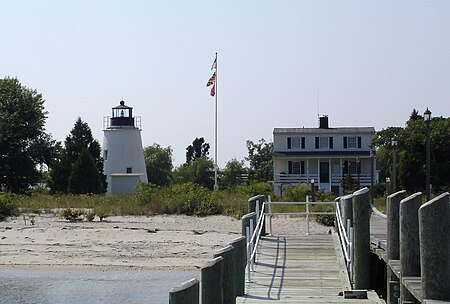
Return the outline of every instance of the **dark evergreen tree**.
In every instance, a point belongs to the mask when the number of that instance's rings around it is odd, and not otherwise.
[[[93,158],[88,150],[83,149],[77,159],[74,163],[71,172],[68,183],[68,192],[75,194],[98,194],[102,192],[102,184],[100,178],[100,174]]]
[[[89,153],[93,160],[100,180],[100,184],[93,187],[101,190],[88,193],[102,193],[106,192],[106,177],[103,173],[103,159],[101,156],[101,149],[98,141],[93,138],[91,130],[87,123],[82,121],[80,117],[79,117],[69,135],[65,141],[65,149],[60,152],[60,161],[55,163],[51,169],[50,176],[51,180],[49,184],[53,192],[68,192],[70,187],[69,179],[72,174],[73,167],[75,163],[81,155],[81,152],[85,150]]]

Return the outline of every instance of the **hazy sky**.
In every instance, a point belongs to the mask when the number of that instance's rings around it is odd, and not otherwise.
[[[434,116],[450,116],[450,1],[323,1],[319,0],[303,1],[149,1],[0,1],[0,77],[17,77],[23,85],[35,89],[43,95],[48,116],[46,129],[57,140],[64,141],[79,116],[88,123],[97,139],[102,142],[102,121],[123,98],[142,119],[142,135],[144,147],[155,143],[172,147],[176,166],[185,161],[185,148],[197,137],[204,137],[211,145],[211,156],[214,156],[214,101],[205,85],[210,76],[214,53],[218,52],[218,75],[219,129],[218,161],[220,168],[233,157],[242,160],[247,155],[246,140],[271,139],[274,127],[316,127],[318,113],[330,115],[330,126],[373,126],[378,130],[391,126],[403,126],[414,107],[421,113],[429,106]]]

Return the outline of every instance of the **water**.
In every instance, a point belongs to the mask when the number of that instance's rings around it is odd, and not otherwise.
[[[200,272],[151,271],[73,271],[53,270],[49,271],[37,270],[0,270],[0,303],[61,303],[74,304],[87,303],[91,304],[102,303],[118,304],[129,303],[138,304],[142,303],[167,304],[169,299],[168,293],[171,288],[191,278],[199,278]]]

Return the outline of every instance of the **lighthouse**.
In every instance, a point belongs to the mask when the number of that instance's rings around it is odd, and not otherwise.
[[[103,120],[103,130],[104,134],[103,145],[104,173],[107,179],[107,194],[124,194],[135,193],[138,182],[148,182],[144,158],[141,136],[141,121],[140,117],[133,117],[133,108],[129,106],[122,100],[118,106],[112,108],[112,117],[106,116]]]

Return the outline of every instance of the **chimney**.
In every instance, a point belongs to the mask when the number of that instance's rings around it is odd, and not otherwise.
[[[324,116],[319,117],[319,128],[322,129],[327,129],[329,128],[329,124],[328,117],[327,115],[322,115]]]

